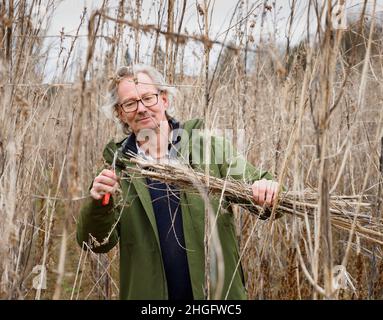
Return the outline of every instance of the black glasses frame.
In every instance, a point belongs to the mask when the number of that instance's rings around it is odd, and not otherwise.
[[[158,92],[158,93],[147,95],[146,97],[153,95],[156,96],[156,102],[149,105],[147,104],[142,100],[144,98],[136,99],[135,98],[136,103],[135,108],[131,109],[130,109],[127,111],[124,107],[124,105],[127,101],[123,103],[118,104],[125,113],[129,113],[137,111],[138,107],[138,103],[141,102],[144,106],[149,108],[157,104],[158,102],[158,96],[159,96],[161,92]]]

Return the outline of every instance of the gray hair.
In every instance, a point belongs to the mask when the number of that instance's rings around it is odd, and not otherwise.
[[[166,92],[169,100],[169,107],[166,111],[166,115],[169,117],[173,115],[174,111],[174,100],[177,90],[173,87],[167,84],[162,74],[158,70],[151,66],[142,64],[135,64],[131,66],[122,66],[119,68],[117,70],[109,85],[107,99],[107,103],[100,107],[106,117],[114,121],[117,125],[124,133],[128,134],[130,131],[128,124],[121,121],[118,116],[116,108],[118,104],[119,100],[117,91],[120,81],[125,78],[134,77],[139,73],[143,73],[149,76],[160,91]]]

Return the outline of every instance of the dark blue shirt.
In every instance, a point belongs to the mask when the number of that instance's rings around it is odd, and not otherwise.
[[[169,300],[193,300],[191,284],[184,238],[182,218],[179,197],[179,191],[172,186],[155,180],[147,179],[147,183],[150,193],[157,225],[163,262],[167,281]]]

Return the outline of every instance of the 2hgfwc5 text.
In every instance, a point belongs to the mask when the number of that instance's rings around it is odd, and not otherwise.
[[[141,306],[140,315],[145,316],[162,316],[160,317],[168,316],[169,318],[173,318],[179,316],[219,316],[237,316],[242,314],[242,309],[240,304],[186,304],[166,305],[161,305],[149,303],[148,305]]]

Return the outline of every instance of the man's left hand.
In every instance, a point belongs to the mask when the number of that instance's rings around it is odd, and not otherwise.
[[[279,183],[271,180],[261,179],[263,180],[255,181],[252,186],[253,196],[253,197],[256,203],[261,206],[271,206],[274,204],[278,191],[279,187]]]

